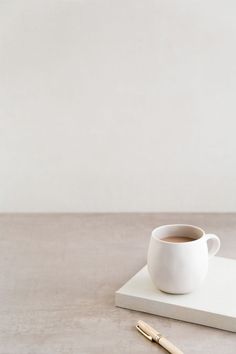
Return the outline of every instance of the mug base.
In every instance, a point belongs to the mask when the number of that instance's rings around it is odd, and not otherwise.
[[[172,295],[184,295],[192,293],[195,289],[190,290],[186,291],[180,291],[176,292],[172,291],[168,291],[160,289],[157,289],[164,293]]]

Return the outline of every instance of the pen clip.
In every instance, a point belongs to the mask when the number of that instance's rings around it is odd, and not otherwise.
[[[137,330],[142,334],[149,340],[152,341],[153,339],[151,335],[149,335],[142,330],[137,324],[136,326]]]

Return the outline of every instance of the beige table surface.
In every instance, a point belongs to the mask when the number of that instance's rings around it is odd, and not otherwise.
[[[142,319],[152,324],[167,336],[186,353],[229,354],[236,354],[236,334],[206,327],[114,307],[114,292],[145,264],[148,243],[151,229],[159,225],[169,223],[189,223],[199,225],[207,231],[218,234],[222,240],[222,246],[219,255],[236,259],[236,214],[49,214],[19,215],[0,215],[0,334],[0,354],[30,354],[119,353],[166,353],[163,349],[145,339],[134,327],[137,320]]]

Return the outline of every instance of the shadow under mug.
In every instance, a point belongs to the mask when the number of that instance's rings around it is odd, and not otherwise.
[[[207,234],[200,228],[196,226],[184,224],[174,224],[172,225],[164,225],[157,228],[152,231],[151,237],[149,245],[147,261],[149,274],[155,286],[159,289],[165,292],[175,294],[183,294],[192,292],[195,289],[200,286],[207,274],[208,268],[208,260],[216,254],[220,247],[220,239],[215,234]],[[162,239],[170,236],[181,237],[188,237],[192,239],[191,241],[183,242],[167,242]]]

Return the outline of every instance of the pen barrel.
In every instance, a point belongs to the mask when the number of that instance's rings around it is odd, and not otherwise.
[[[164,337],[161,337],[159,340],[159,344],[169,352],[169,353],[174,354],[185,354],[182,351],[172,344],[169,340]]]

